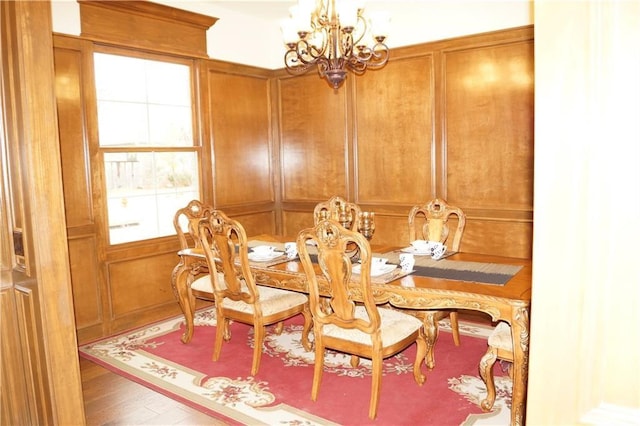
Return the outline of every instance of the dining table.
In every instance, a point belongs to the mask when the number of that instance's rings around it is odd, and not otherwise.
[[[492,321],[504,321],[511,326],[513,346],[511,425],[524,425],[529,351],[529,320],[532,276],[530,259],[516,258],[484,254],[459,252],[446,254],[443,259],[434,260],[429,257],[417,256],[413,271],[404,271],[398,267],[384,276],[372,277],[371,284],[376,303],[394,308],[422,314],[428,350],[425,362],[429,368],[435,367],[434,350],[438,332],[438,325],[433,314],[439,310],[456,309],[482,312],[490,316]],[[285,241],[295,241],[285,237],[269,235],[258,235],[250,238],[249,247],[271,243],[283,251],[283,256],[267,262],[249,262],[258,285],[266,286],[305,293],[309,291],[306,276],[299,259],[285,257],[283,248]],[[195,299],[190,289],[190,284],[195,277],[209,272],[202,249],[192,248],[178,251],[179,261],[172,272],[172,285],[174,293],[185,316],[185,331],[181,339],[184,344],[190,341],[194,330],[193,318],[195,310]],[[400,253],[410,251],[411,247],[376,246],[372,244],[373,255],[386,258],[389,263],[397,263]],[[329,296],[329,286],[323,281],[318,267],[321,295]],[[353,285],[354,299],[358,300],[357,286]]]

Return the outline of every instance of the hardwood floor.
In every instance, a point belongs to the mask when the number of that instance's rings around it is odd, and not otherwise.
[[[80,366],[84,399],[86,422],[87,426],[128,425],[226,425],[226,423],[202,413],[150,389],[116,374],[93,362],[80,357]]]

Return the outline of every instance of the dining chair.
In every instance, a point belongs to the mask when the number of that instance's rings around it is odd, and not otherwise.
[[[230,218],[220,210],[211,210],[210,214],[199,223],[199,240],[204,252],[210,273],[191,282],[191,288],[196,291],[213,293],[215,302],[217,321],[213,360],[218,361],[224,340],[228,342],[231,337],[229,321],[233,320],[254,326],[254,346],[251,375],[256,375],[259,370],[261,355],[267,326],[276,324],[275,330],[276,334],[281,334],[283,326],[283,321],[299,314],[303,314],[304,322],[302,336],[302,344],[306,351],[311,351],[309,335],[312,322],[309,306],[308,297],[304,294],[293,291],[257,286],[249,265],[248,252],[248,239],[241,223]]]
[[[198,227],[201,220],[209,215],[213,207],[198,200],[191,200],[185,207],[178,209],[174,215],[173,223],[180,245],[180,250],[191,249],[199,249],[201,246],[198,234]],[[185,315],[191,317],[187,320],[193,322],[195,302],[196,298],[212,302],[214,298],[213,292],[201,291],[194,291],[189,288],[189,307],[182,307],[182,310]],[[192,274],[199,275],[206,274],[207,269],[200,266],[206,266],[203,261],[192,266]],[[192,333],[185,333],[182,338],[183,343],[188,343],[192,337]],[[176,298],[179,302],[181,299],[176,294]]]
[[[297,238],[297,246],[309,288],[309,299],[313,320],[315,353],[314,372],[311,397],[313,401],[317,399],[323,371],[325,349],[331,349],[352,355],[352,366],[357,366],[361,356],[372,360],[372,384],[369,408],[369,418],[376,418],[381,385],[383,360],[416,343],[417,351],[413,369],[415,382],[422,385],[426,379],[420,368],[426,355],[426,340],[421,322],[418,318],[399,311],[377,307],[371,287],[371,248],[365,237],[359,233],[345,228],[333,220],[321,219],[315,227],[301,230]],[[360,263],[352,264],[347,247],[351,243],[357,244],[360,250]],[[317,264],[312,263],[307,242],[311,242],[315,245]],[[320,296],[329,297],[330,310],[325,310]],[[359,275],[353,274],[355,264],[361,269]]]
[[[198,200],[191,200],[186,206],[177,210],[174,216],[173,223],[175,229],[180,243],[180,249],[185,249],[199,247],[198,230],[198,226],[200,221],[209,214],[213,207]]]
[[[347,201],[343,198],[339,196],[334,196],[327,201],[318,203],[314,209],[314,224],[316,224],[323,219],[331,219],[337,221],[343,226],[353,231],[357,231],[358,219],[361,215],[362,211],[358,205]]]
[[[488,338],[488,349],[481,359],[479,365],[479,371],[487,389],[487,397],[480,402],[481,409],[485,411],[490,411],[494,404],[496,396],[493,367],[497,359],[503,360],[511,363],[509,367],[509,376],[512,377],[512,368],[514,359],[513,348],[513,344],[511,332],[511,327],[505,322],[500,321],[494,329]]]
[[[459,252],[466,221],[465,213],[458,207],[449,204],[443,199],[435,198],[422,205],[413,206],[408,214],[409,236],[410,242],[420,239],[440,242],[446,245],[448,251]],[[459,347],[460,341],[458,319],[458,312],[453,310],[445,311],[425,311],[430,317],[426,322],[435,328],[434,335],[438,334],[438,321],[449,316],[450,320],[454,344]],[[455,226],[450,226],[449,220],[455,217]]]

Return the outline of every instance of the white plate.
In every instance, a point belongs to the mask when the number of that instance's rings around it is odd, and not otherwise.
[[[248,256],[249,260],[259,262],[267,262],[284,255],[284,252],[278,251],[274,251],[270,253],[265,255],[256,253],[257,252],[252,252],[248,253]]]
[[[386,264],[381,267],[374,269],[373,267],[371,270],[371,276],[378,276],[386,274],[394,271],[397,267],[397,265],[391,264]],[[354,265],[352,269],[352,273],[356,274],[360,274],[361,264],[356,264],[358,265]]]
[[[405,253],[409,253],[420,256],[426,255],[424,256],[431,256],[433,251],[429,250],[423,251],[419,250],[412,246],[407,247],[403,248],[400,250]]]

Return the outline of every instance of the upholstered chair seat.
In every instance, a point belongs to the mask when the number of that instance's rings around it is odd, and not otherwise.
[[[262,315],[267,316],[291,309],[307,302],[307,296],[303,294],[269,287],[262,287],[259,289]],[[223,300],[223,308],[253,315],[255,312],[254,305],[240,300],[233,300],[228,298]],[[213,287],[209,274],[195,280],[191,286],[192,290],[213,293]],[[219,282],[222,288],[226,288],[224,280],[224,274],[220,273],[218,275]],[[241,289],[246,292],[249,290],[244,282]]]
[[[381,308],[379,311],[381,323],[380,327],[382,346],[392,346],[399,342],[407,336],[417,331],[422,327],[422,323],[419,319],[391,309],[385,309]],[[356,328],[348,329],[336,326],[335,324],[326,324],[323,329],[325,337],[326,336],[366,345],[371,345],[371,335]],[[355,307],[354,318],[370,321],[365,306],[357,305]]]
[[[511,331],[511,327],[505,322],[499,322],[490,335],[488,339],[488,349],[484,356],[480,360],[479,368],[481,376],[487,388],[487,397],[481,401],[480,406],[485,411],[490,411],[494,404],[496,396],[493,367],[497,359],[503,360],[511,363],[509,370],[509,374],[511,377],[511,369],[514,358],[513,351],[513,343]]]

